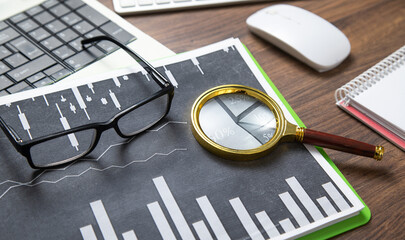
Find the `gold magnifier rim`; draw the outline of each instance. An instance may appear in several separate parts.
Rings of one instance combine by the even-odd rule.
[[[194,136],[199,143],[201,145],[209,151],[223,158],[234,160],[251,160],[259,158],[265,155],[274,148],[283,136],[285,131],[287,122],[279,105],[270,97],[266,94],[254,88],[236,84],[230,84],[228,85],[223,85],[212,88],[206,91],[199,96],[193,104],[191,114],[192,128],[192,132]],[[259,100],[267,106],[274,114],[276,121],[276,130],[272,138],[266,143],[256,148],[245,150],[241,150],[225,147],[211,140],[203,131],[199,122],[199,115],[202,108],[206,102],[215,97],[226,94],[231,94],[234,93],[240,93],[248,95]]]

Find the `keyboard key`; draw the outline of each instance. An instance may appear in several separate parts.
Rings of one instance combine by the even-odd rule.
[[[0,59],[3,59],[8,56],[12,54],[6,47],[2,46],[0,46]]]
[[[14,93],[30,89],[32,89],[32,87],[27,84],[27,83],[23,81],[7,89],[8,92],[13,93]]]
[[[81,52],[67,59],[66,62],[72,67],[77,70],[77,69],[81,68],[104,54],[99,50],[96,47],[92,46]]]
[[[15,68],[27,62],[29,60],[22,55],[23,54],[17,53],[13,55],[12,55],[5,59],[5,63],[6,62],[14,68]]]
[[[4,75],[0,75],[0,90],[4,89],[14,84],[14,82],[9,79],[5,76]]]
[[[53,36],[50,37],[42,41],[41,40],[41,44],[49,50],[51,51],[52,50],[62,45],[63,43],[59,40],[57,39]]]
[[[33,16],[43,11],[44,10],[41,6],[37,5],[39,6],[35,6],[27,10],[26,13],[31,16]]]
[[[40,41],[50,36],[50,33],[41,27],[39,28],[38,28],[30,32],[29,35],[35,39],[36,41]]]
[[[71,74],[72,72],[70,70],[66,69],[62,69],[52,74],[51,77],[55,80],[53,81],[57,81]]]
[[[97,26],[100,26],[108,21],[108,19],[103,15],[91,7],[87,5],[85,5],[76,11],[84,17],[85,17],[91,22]]]
[[[72,12],[72,13],[67,14],[61,18],[67,25],[71,26],[81,21],[83,19],[75,13]]]
[[[38,27],[39,25],[36,23],[31,19],[26,19],[28,20],[25,20],[17,24],[17,26],[23,30],[23,31],[28,32]]]
[[[154,1],[158,4],[166,4],[170,3],[171,0],[156,0]]]
[[[106,53],[109,53],[119,48],[117,45],[109,41],[101,41],[96,45],[103,49]]]
[[[87,22],[86,21],[82,21],[79,23],[74,25],[73,28],[81,34],[83,35],[87,33],[88,32],[89,32],[95,28]]]
[[[66,45],[63,46],[53,51],[53,53],[61,59],[65,59],[73,55],[74,54],[76,53],[70,48]]]
[[[16,81],[20,81],[38,72],[43,70],[56,63],[52,58],[47,55],[43,55],[40,57],[30,61],[23,65],[9,72],[8,75],[14,79]]]
[[[58,20],[55,20],[45,25],[45,27],[51,31],[51,32],[56,33],[66,28],[66,25],[62,23],[62,22]]]
[[[40,80],[34,83],[34,86],[38,88],[49,85],[55,82],[51,80],[51,79],[47,77],[45,78]]]
[[[152,5],[153,4],[153,0],[138,0],[139,7],[140,6],[145,6]]]
[[[5,91],[0,91],[0,96],[5,96],[10,94],[4,90]]]
[[[3,21],[0,21],[0,30],[2,30],[7,27],[8,27],[8,24]]]
[[[64,1],[64,4],[68,6],[72,9],[76,9],[80,7],[85,4],[83,1],[79,0],[66,0],[68,1]]]
[[[43,4],[42,2],[42,6],[48,9],[55,5],[59,3],[57,0],[47,0],[49,1],[45,1]]]
[[[15,23],[17,23],[27,18],[28,17],[27,15],[23,13],[18,13],[20,14],[17,14],[11,17],[10,20]]]
[[[96,29],[90,32],[85,35],[86,38],[91,38],[97,36],[106,35],[104,34],[100,31]]]
[[[56,16],[59,17],[63,15],[64,15],[70,11],[70,9],[69,9],[65,6],[61,4],[58,4],[58,5],[48,10]]]
[[[15,31],[15,30],[11,28],[7,28],[1,31],[0,32],[0,45],[1,45],[21,35]]]
[[[135,2],[136,4],[135,0],[120,0],[119,2],[121,7],[125,8],[128,7],[135,7]]]
[[[123,29],[121,28],[116,24],[112,22],[108,22],[108,23],[102,26],[101,27],[102,30],[107,33],[113,37],[117,39],[123,43],[128,43],[129,41],[134,39],[135,37]]]
[[[41,13],[35,16],[34,15],[34,19],[40,23],[41,24],[45,24],[55,19],[55,17],[53,16],[48,12],[45,11]]]
[[[3,45],[8,48],[9,49],[11,50],[9,51],[15,52],[13,53],[20,51],[14,47],[10,42],[7,43]]]
[[[41,72],[40,72],[26,79],[31,83],[32,83],[36,82],[41,79],[45,77],[45,74]]]
[[[81,51],[82,50],[82,46],[81,41],[83,38],[81,37],[79,38],[78,38],[70,42],[69,45],[77,51]]]
[[[68,42],[78,37],[79,35],[69,28],[61,32],[56,35],[65,42]]]
[[[19,37],[11,42],[12,45],[27,57],[30,59],[33,59],[43,54],[42,50],[41,50],[32,43],[23,37]]]
[[[0,62],[0,74],[2,74],[8,71],[9,70],[11,69],[5,64],[1,61]]]
[[[43,70],[43,73],[48,76],[49,76],[58,71],[59,71],[64,68],[62,65],[57,64],[45,70]]]

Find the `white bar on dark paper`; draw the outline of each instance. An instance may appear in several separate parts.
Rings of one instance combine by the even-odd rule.
[[[101,200],[96,200],[98,201],[92,202],[90,204],[91,208],[98,224],[102,234],[105,240],[116,240],[118,239],[114,229],[112,225],[108,215]]]
[[[67,120],[63,115],[58,104],[56,102],[55,104],[59,113],[61,117],[60,118],[61,123],[65,131],[71,129],[70,125]],[[68,134],[68,138],[71,143],[72,147],[74,147],[78,152],[78,148],[79,144],[77,139],[74,133],[70,133],[72,134]]]
[[[264,240],[263,236],[255,224],[247,211],[245,207],[239,198],[235,198],[230,200],[229,201],[242,224],[252,240]]]
[[[178,84],[175,78],[169,69],[168,71],[167,68],[164,66],[163,66],[165,70],[165,73],[167,77],[174,87],[178,87]]]
[[[309,213],[314,220],[316,221],[324,218],[324,217],[318,208],[309,196],[307,192],[306,192],[298,181],[295,177],[291,177],[291,178],[286,179],[286,181],[297,197]]]
[[[87,107],[82,96],[81,95],[77,87],[72,87],[74,88],[71,88],[74,95],[80,107],[85,113],[88,119],[90,120],[90,118],[88,114],[86,109]]]
[[[327,183],[322,185],[322,186],[338,207],[341,211],[343,211],[349,209],[350,207],[343,197],[342,196],[331,182],[329,182]]]
[[[323,196],[325,197],[318,198],[317,200],[318,202],[321,206],[328,216],[330,216],[336,214],[337,212],[336,210],[327,198],[327,197]]]
[[[67,117],[61,117],[60,120],[62,125],[65,130],[67,130],[71,129],[71,128],[66,118]]]
[[[89,89],[90,89],[93,94],[95,94],[94,87],[95,86],[91,83],[88,83],[87,85]]]
[[[83,240],[97,240],[97,237],[96,236],[93,228],[92,225],[86,225],[88,226],[81,227],[80,230]]]
[[[168,186],[166,182],[162,176],[153,179],[154,184],[158,191],[176,227],[179,232],[180,236],[184,239],[190,240],[195,239],[195,238],[181,211]]]
[[[255,214],[258,220],[270,238],[276,237],[280,235],[280,233],[265,211],[261,211],[261,212]]]
[[[311,223],[309,221],[303,212],[288,192],[284,192],[286,193],[279,194],[279,196],[283,202],[284,204],[300,226],[302,227]]]
[[[115,93],[110,90],[109,89],[109,94],[115,106],[118,110],[121,110],[121,106],[120,103],[117,98],[115,94]]]
[[[17,105],[17,106],[19,112],[18,116],[22,125],[24,130],[29,130],[30,128],[30,126],[26,117],[24,113],[21,112],[19,105]]]
[[[174,240],[176,239],[174,234],[162,210],[158,202],[157,201],[147,205],[147,206],[158,229],[163,239],[164,240]]]
[[[218,240],[230,240],[230,238],[223,225],[215,211],[211,204],[206,196],[202,196],[202,197],[196,199],[201,209],[211,228],[215,235]]]
[[[73,93],[81,109],[85,109],[87,107],[82,96],[81,95],[77,87],[73,87],[72,90]]]
[[[202,74],[204,75],[204,73],[199,64],[199,60],[198,62],[197,58],[191,58],[192,63],[196,66],[197,66],[197,67],[201,73]]]
[[[288,218],[283,220],[282,220],[279,222],[286,234],[287,233],[291,231],[295,230],[295,228],[290,219]]]
[[[49,103],[45,95],[43,95],[44,100],[47,106],[49,106]]]
[[[201,220],[192,224],[200,240],[213,240],[213,239],[210,233],[203,220]]]
[[[138,240],[138,238],[136,236],[135,232],[132,230],[122,233],[123,239],[126,240]]]
[[[119,87],[121,86],[121,84],[118,78],[117,77],[113,77],[113,81],[116,86]]]

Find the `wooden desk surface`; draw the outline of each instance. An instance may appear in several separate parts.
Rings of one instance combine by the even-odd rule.
[[[405,41],[405,0],[369,0],[365,1],[335,0],[333,1],[282,1],[285,3],[305,8],[329,21],[345,33],[351,43],[351,54],[339,67],[324,73],[318,73],[280,50],[250,33],[245,22],[248,16],[260,9],[276,3],[268,2],[206,9],[144,15],[138,16],[125,16],[125,19],[172,50],[178,53],[190,50],[231,37],[238,37],[246,45],[280,91],[307,127],[367,142],[375,145],[382,144],[385,148],[384,160],[379,162],[362,157],[325,149],[327,153],[371,210],[372,218],[368,224],[338,236],[337,239],[405,239],[405,153],[376,133],[335,106],[334,91],[404,45]],[[112,0],[100,0],[112,10]]]

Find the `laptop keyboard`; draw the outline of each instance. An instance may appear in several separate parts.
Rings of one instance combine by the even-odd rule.
[[[133,35],[129,33],[91,7],[80,0],[71,0],[65,1],[49,0],[0,22],[0,96],[43,86],[56,82],[118,49],[116,45],[106,41],[102,41],[83,50],[81,43],[81,39],[101,35],[105,35],[113,37],[126,44],[136,39]]]

